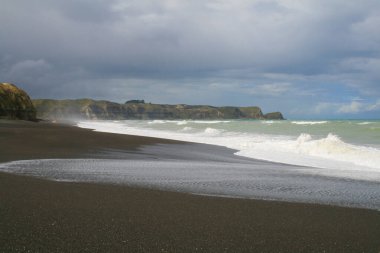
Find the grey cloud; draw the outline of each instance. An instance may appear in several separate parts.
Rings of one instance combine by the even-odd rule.
[[[341,0],[327,1],[312,0],[308,1],[277,0],[195,1],[150,0],[128,1],[82,0],[74,1],[42,0],[37,3],[27,0],[3,0],[0,12],[0,69],[1,79],[22,83],[36,97],[58,97],[91,96],[113,100],[121,100],[127,96],[137,96],[149,90],[154,94],[149,96],[162,102],[182,99],[188,103],[208,102],[207,96],[202,96],[201,91],[207,94],[213,91],[211,100],[215,103],[249,103],[250,99],[257,99],[265,103],[273,102],[272,98],[265,99],[260,97],[272,94],[285,95],[292,101],[296,97],[306,101],[313,97],[322,97],[325,87],[320,89],[320,84],[330,83],[372,97],[380,95],[379,61],[380,39],[377,29],[380,25],[380,1],[370,0],[358,2]],[[277,102],[279,107],[287,106],[282,102]],[[293,106],[292,102],[288,102],[287,107]],[[195,96],[186,97],[190,93]]]
[[[114,0],[66,0],[64,1],[55,1],[55,8],[60,11],[60,13],[68,18],[68,19],[79,22],[85,22],[98,24],[101,23],[106,22],[106,23],[118,21],[121,17],[118,11],[111,7],[117,2]]]
[[[375,112],[379,113],[380,111],[380,100],[378,100],[374,102],[363,101],[359,100],[359,101],[355,99],[351,101],[346,103],[333,103],[325,102],[319,103],[315,106],[314,111],[315,113],[320,114],[324,112],[329,111],[330,113],[337,114],[343,113],[344,114],[355,114],[367,112]]]
[[[45,60],[41,59],[37,60],[26,60],[19,62],[16,63],[11,66],[8,73],[11,77],[14,76],[27,76],[31,78],[38,76],[44,73],[49,71],[51,67]]]
[[[357,8],[344,11],[342,15],[337,15],[328,11],[331,4],[325,3],[328,7],[323,8],[322,5],[314,4],[312,9],[305,4],[293,5],[283,1],[271,4],[277,8],[261,11],[263,7],[255,7],[261,3],[251,4],[247,1],[222,2],[218,1],[196,1],[186,4],[182,2],[176,5],[164,0],[161,5],[155,1],[127,1],[124,8],[117,8],[117,2],[95,1],[53,1],[50,7],[58,16],[46,14],[45,9],[37,10],[30,21],[34,39],[42,43],[37,45],[28,45],[37,47],[36,54],[42,54],[50,48],[50,55],[71,62],[77,61],[84,64],[93,63],[103,65],[114,62],[127,68],[135,66],[170,71],[185,69],[212,69],[251,66],[269,71],[289,71],[294,73],[306,71],[310,69],[323,69],[322,65],[328,65],[332,51],[339,52],[342,47],[339,42],[347,41],[347,30],[352,23],[346,21],[353,13],[360,16],[362,11],[355,12]],[[119,17],[114,23],[105,25],[96,23],[113,13]],[[40,19],[36,20],[35,16],[39,16],[47,22],[42,25]],[[82,19],[88,21],[83,24]]]
[[[255,86],[250,90],[250,94],[254,94],[270,96],[277,96],[284,95],[284,94],[292,89],[292,84],[288,83],[268,83],[264,84]]]

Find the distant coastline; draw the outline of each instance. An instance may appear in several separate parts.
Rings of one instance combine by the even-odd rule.
[[[69,119],[111,120],[124,119],[194,119],[198,120],[207,119],[260,119],[283,120],[284,118],[281,112],[273,112],[264,114],[259,106],[243,107],[237,107],[229,106],[217,107],[206,105],[190,105],[180,104],[174,105],[145,103],[145,100],[130,100],[123,104],[102,100],[85,99],[67,100],[39,99],[34,99],[33,103],[36,109],[38,118],[54,120]]]
[[[103,100],[83,99],[67,100],[37,99],[31,100],[27,93],[13,84],[9,83],[0,83],[0,118],[11,119],[18,119],[35,120],[39,119],[52,120],[66,120],[75,119],[98,120],[145,119],[161,119],[165,120],[178,119],[210,120],[227,119],[258,119],[283,120],[284,118],[281,112],[272,112],[264,114],[259,106],[239,107],[227,106],[219,107],[204,105],[197,105],[175,104],[177,105],[147,103],[143,100],[131,100],[127,101],[123,104]]]

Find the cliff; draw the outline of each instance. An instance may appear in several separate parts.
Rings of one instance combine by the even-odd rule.
[[[128,103],[122,104],[106,101],[101,101],[88,99],[66,100],[37,99],[32,101],[36,108],[38,117],[44,119],[51,119],[55,120],[64,119],[110,119],[114,120],[121,119],[266,119],[259,107],[217,107],[202,105],[186,105],[182,104],[178,105],[152,104],[139,101],[135,103],[128,101]],[[282,116],[277,119],[283,119]]]
[[[270,112],[272,113],[268,113],[264,115],[264,118],[266,119],[273,120],[271,119],[276,120],[280,119],[283,120],[284,118],[281,112]]]
[[[27,93],[13,84],[7,83],[0,83],[0,119],[11,119],[32,120],[32,121],[36,120],[36,111],[30,98]]]

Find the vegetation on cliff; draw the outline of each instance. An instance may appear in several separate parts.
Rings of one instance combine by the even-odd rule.
[[[37,99],[39,100],[32,100],[36,108],[38,117],[45,119],[66,119],[70,118],[79,119],[266,119],[259,107],[216,107],[204,105],[183,105],[185,104],[173,105],[143,103],[139,102],[135,103],[131,102],[123,104],[113,103],[115,102],[93,100],[89,99],[63,100]],[[278,119],[282,119],[282,114]]]
[[[36,111],[30,98],[27,93],[13,84],[7,83],[0,83],[0,118],[5,119],[13,119],[32,120],[36,120]]]

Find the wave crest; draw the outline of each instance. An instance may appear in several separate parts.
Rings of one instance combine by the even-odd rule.
[[[290,123],[300,125],[312,125],[321,124],[325,124],[329,122],[326,121],[293,121]]]
[[[326,138],[317,139],[315,140],[308,134],[302,134],[297,138],[296,142],[295,151],[298,153],[325,158],[333,160],[343,161],[347,162],[351,162],[357,165],[380,168],[380,153],[377,149],[349,144],[341,140],[340,136],[329,133]]]
[[[224,131],[218,129],[212,128],[206,128],[204,131],[204,133],[210,136],[214,136],[219,135]]]

